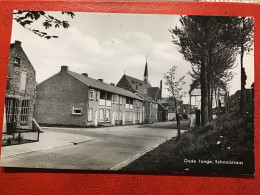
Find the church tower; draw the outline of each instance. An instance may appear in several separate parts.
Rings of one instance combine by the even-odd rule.
[[[146,57],[146,62],[144,74],[144,82],[148,83],[148,70],[147,63],[147,59]]]

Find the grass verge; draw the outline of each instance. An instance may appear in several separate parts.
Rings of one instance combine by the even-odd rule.
[[[173,138],[161,145],[157,148],[147,153],[120,170],[127,171],[170,172],[204,174],[210,173],[231,174],[254,174],[254,114],[253,105],[248,105],[246,111],[240,112],[237,110],[233,110],[228,113],[218,117],[211,123],[203,127],[195,127],[184,133],[179,141]]]

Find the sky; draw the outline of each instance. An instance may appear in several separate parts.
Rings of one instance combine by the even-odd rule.
[[[125,14],[91,13],[76,12],[73,19],[66,15],[63,15],[59,12],[48,12],[48,14],[64,20],[68,20],[71,28],[65,29],[62,28],[46,30],[42,27],[42,21],[37,21],[31,28],[42,30],[51,35],[56,35],[60,38],[47,40],[36,35],[22,27],[17,22],[13,21],[13,25],[11,42],[18,40],[22,42],[22,46],[24,50],[36,71],[36,79],[38,83],[43,81],[60,71],[61,65],[67,65],[71,71],[79,73],[88,73],[89,77],[96,79],[102,78],[107,83],[118,83],[124,73],[128,75],[142,80],[146,61],[148,65],[148,79],[153,87],[159,87],[160,80],[163,80],[163,96],[167,97],[168,93],[164,84],[165,80],[163,79],[164,73],[174,66],[177,66],[176,75],[177,79],[186,74],[183,91],[188,92],[191,84],[191,77],[187,74],[191,69],[191,64],[183,59],[183,55],[178,52],[177,46],[172,43],[172,38],[169,29],[180,26],[178,15]],[[247,83],[246,87],[249,88],[254,80],[254,59],[253,52],[245,56],[244,63],[247,76]],[[239,57],[234,70],[236,74],[233,80],[230,84],[230,94],[235,93],[240,87],[240,80]],[[188,103],[188,94],[184,99],[184,103]]]

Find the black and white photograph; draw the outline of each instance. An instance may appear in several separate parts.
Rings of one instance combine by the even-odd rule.
[[[242,16],[206,16],[108,13],[14,10],[13,15],[9,60],[6,85],[0,166],[5,167],[109,171],[113,172],[154,173],[216,174],[227,175],[254,175],[254,18]]]

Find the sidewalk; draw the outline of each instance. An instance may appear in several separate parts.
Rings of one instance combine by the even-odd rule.
[[[42,150],[46,150],[58,147],[76,144],[78,143],[90,141],[94,140],[94,138],[87,136],[83,135],[79,135],[67,133],[59,132],[52,132],[45,131],[45,132],[40,134],[40,141],[38,142],[29,143],[18,145],[9,146],[1,147],[1,158],[12,156],[25,153],[37,151]]]

